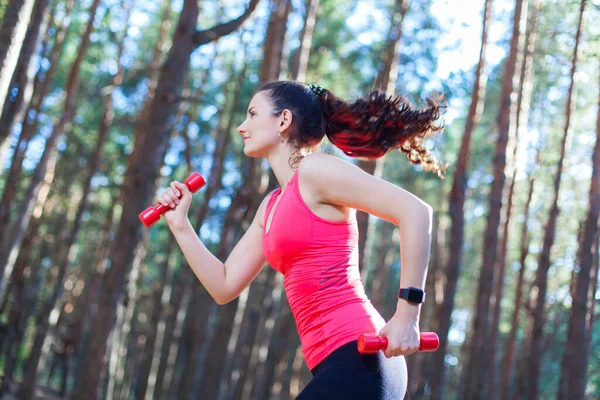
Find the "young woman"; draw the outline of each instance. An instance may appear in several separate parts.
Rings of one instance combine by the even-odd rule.
[[[245,156],[267,158],[281,186],[263,199],[251,225],[223,264],[201,243],[187,216],[192,197],[184,184],[174,181],[160,195],[158,201],[171,208],[164,216],[192,270],[218,304],[225,304],[236,298],[259,273],[265,262],[283,274],[286,295],[295,319],[305,360],[314,377],[299,395],[297,400],[340,399],[402,399],[406,390],[407,374],[404,356],[418,351],[420,300],[398,298],[395,315],[386,323],[365,294],[358,267],[358,233],[355,210],[361,210],[399,225],[402,268],[399,287],[421,295],[425,284],[432,230],[432,207],[400,187],[366,173],[352,163],[317,151],[323,136],[352,157],[377,158],[394,149],[402,150],[411,162],[442,175],[445,166],[440,166],[423,144],[423,138],[440,130],[435,123],[441,114],[437,100],[428,99],[429,107],[422,110],[413,110],[403,97],[387,97],[384,92],[374,91],[350,104],[339,99],[323,87],[292,81],[278,81],[261,85],[250,102],[246,118],[237,130],[243,136]],[[377,354],[363,355],[358,352],[357,340],[360,333],[377,334],[388,339],[388,348]]]

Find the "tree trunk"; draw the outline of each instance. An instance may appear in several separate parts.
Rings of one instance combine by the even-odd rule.
[[[3,146],[7,146],[9,141],[7,140],[4,145],[1,142],[9,138],[14,126],[16,120],[20,120],[23,114],[22,112],[30,104],[33,88],[33,81],[40,57],[35,53],[38,47],[42,38],[47,30],[48,23],[56,8],[56,2],[55,0],[52,12],[47,12],[48,0],[37,0],[35,4],[31,18],[19,56],[9,88],[9,94],[4,104],[0,120],[0,163],[3,159]],[[17,88],[18,91],[13,101],[10,100],[10,92],[13,88]],[[48,36],[45,45],[50,41]]]
[[[97,314],[97,300],[102,289],[104,275],[107,268],[107,261],[114,245],[114,234],[115,228],[114,223],[116,207],[120,197],[116,193],[111,196],[111,200],[110,204],[106,210],[106,215],[97,240],[98,245],[91,255],[91,261],[82,264],[87,266],[88,270],[86,282],[83,293],[76,305],[76,313],[81,317],[79,343],[74,356],[74,384],[71,393],[77,393],[83,370],[81,363],[85,361],[83,356],[87,353],[90,346],[90,338],[92,334],[90,327],[95,319]]]
[[[207,180],[207,184],[205,188],[204,201],[195,218],[195,226],[201,227],[209,211],[209,202],[212,198],[222,187],[222,178],[225,171],[224,161],[231,138],[231,132],[233,127],[235,111],[239,105],[241,83],[245,76],[246,64],[238,73],[238,77],[230,86],[231,99],[219,113],[221,117],[219,125],[211,135],[215,142],[215,149],[213,157],[211,173]],[[189,374],[183,375],[178,393],[181,398],[191,398],[198,380],[196,375],[201,375],[204,369],[198,369],[199,361],[208,350],[201,350],[207,347],[208,340],[204,338],[206,329],[205,325],[201,318],[196,314],[188,314],[185,332],[191,332],[193,339],[187,356],[185,369],[199,371],[195,374]],[[206,302],[207,293],[203,290],[200,298],[200,286],[190,268],[187,264],[182,273],[194,282],[192,298],[193,308],[200,309],[207,315],[214,312],[215,305],[212,301]],[[229,74],[233,74],[234,65],[231,63]],[[210,357],[208,362],[213,362]]]
[[[18,259],[10,283],[8,290],[11,296],[6,296],[0,309],[0,316],[8,306],[9,297],[11,298],[10,308],[4,332],[0,336],[0,357],[5,353],[3,375],[0,386],[0,395],[10,386],[16,366],[19,350],[24,339],[27,319],[34,310],[34,305],[39,295],[37,291],[33,290],[40,275],[40,264],[32,262],[33,249],[39,240],[39,228],[42,221],[38,217],[31,225],[23,243],[23,254]],[[45,204],[46,211],[52,211],[57,202],[50,201]],[[50,243],[45,242],[39,252],[46,253]],[[29,279],[25,277],[28,269]],[[33,268],[30,266],[38,266]]]
[[[19,388],[19,398],[28,399],[33,398],[37,377],[43,368],[39,368],[39,362],[44,352],[48,352],[50,345],[48,333],[50,319],[54,306],[59,300],[63,293],[66,270],[62,266],[64,259],[64,249],[73,228],[68,218],[69,210],[66,209],[64,219],[64,226],[61,225],[60,232],[56,237],[55,248],[58,254],[54,257],[57,264],[53,266],[51,273],[47,275],[45,287],[50,287],[50,295],[46,298],[39,297],[39,310],[36,316],[36,326],[33,343],[27,361],[23,380]],[[72,196],[70,202],[72,207],[77,207],[81,204],[79,196]],[[56,315],[60,315],[61,307],[55,310]],[[29,225],[37,230],[35,222]],[[22,251],[29,252],[28,248],[22,248]],[[67,182],[73,182],[67,175]],[[69,193],[69,187],[67,187],[65,192]],[[56,324],[58,319],[51,323]],[[39,234],[35,231],[34,235]]]
[[[273,381],[278,382],[281,378],[276,375],[288,366],[291,351],[295,352],[299,344],[299,338],[295,326],[295,322],[289,304],[285,298],[285,290],[277,278],[276,286],[280,292],[280,296],[276,296],[274,300],[275,313],[272,331],[272,339],[268,339],[261,345],[269,347],[264,365],[264,371],[257,378],[258,382],[252,386],[251,398],[269,398],[273,390]],[[300,36],[300,46],[297,51],[292,62],[291,78],[301,82],[305,81],[309,58],[311,54],[311,46],[314,29],[318,16],[320,0],[306,0],[303,26]],[[289,395],[289,379],[287,389],[284,381],[281,390]]]
[[[512,151],[511,162],[508,169],[512,169],[512,173],[507,183],[508,187],[507,201],[503,226],[502,238],[500,243],[498,260],[496,268],[499,276],[495,280],[495,290],[491,302],[493,309],[491,330],[488,344],[490,356],[489,365],[488,393],[492,393],[492,398],[498,398],[499,393],[498,388],[501,375],[496,373],[497,338],[500,321],[501,308],[507,264],[507,253],[509,229],[512,212],[514,191],[517,173],[516,158],[521,130],[527,131],[533,74],[533,51],[535,47],[537,18],[541,0],[534,0],[529,32],[525,35],[526,39],[523,43],[523,48],[519,48],[519,52],[524,54],[521,60],[516,109],[511,109],[511,125],[514,125],[514,140],[512,140]]]
[[[461,143],[451,191],[449,198],[449,214],[451,219],[450,240],[448,251],[448,262],[445,268],[446,284],[442,302],[436,313],[437,333],[440,338],[440,347],[432,356],[432,368],[430,368],[430,379],[432,399],[437,400],[442,398],[444,393],[445,363],[444,359],[447,351],[448,338],[457,285],[462,259],[462,251],[464,239],[464,205],[466,197],[467,183],[467,173],[470,155],[470,148],[471,138],[480,120],[483,111],[487,82],[487,75],[484,70],[488,39],[488,31],[491,20],[492,10],[492,0],[486,0],[483,12],[482,36],[479,59],[475,74],[475,80],[471,96],[471,102],[466,120],[465,129]]]
[[[114,324],[114,311],[123,291],[124,280],[140,238],[142,227],[139,222],[137,215],[151,199],[159,167],[163,161],[159,158],[164,153],[169,137],[171,122],[179,103],[179,95],[189,68],[190,55],[197,47],[215,40],[234,31],[250,16],[257,4],[257,0],[252,0],[246,10],[239,18],[216,26],[206,31],[196,31],[196,24],[199,12],[198,3],[194,0],[185,0],[171,48],[165,62],[162,67],[155,98],[149,105],[148,117],[139,121],[136,127],[134,149],[124,177],[122,200],[124,205],[122,218],[115,239],[116,244],[111,259],[111,268],[107,271],[105,285],[99,300],[98,317],[95,325],[91,348],[87,355],[84,374],[79,396],[94,399],[98,396],[98,372],[102,367],[107,339]]]
[[[35,0],[11,0],[7,5],[0,29],[0,35],[3,39],[0,43],[0,110],[3,109],[5,100],[7,96],[10,84],[18,59],[30,20],[34,6]],[[0,147],[7,137],[0,137]]]
[[[12,271],[25,230],[31,219],[32,213],[40,194],[43,196],[42,185],[52,181],[54,174],[55,161],[57,154],[56,142],[64,135],[64,128],[73,120],[76,104],[76,97],[79,87],[79,77],[82,62],[86,55],[90,42],[90,37],[94,27],[94,22],[99,0],[94,0],[89,12],[90,16],[75,60],[72,65],[67,81],[65,91],[65,98],[63,104],[63,112],[58,121],[54,126],[45,146],[41,159],[36,167],[22,204],[20,205],[16,220],[11,229],[5,245],[0,253],[0,265],[5,265],[5,274]]]
[[[498,242],[498,230],[502,205],[502,197],[505,180],[506,150],[509,138],[510,119],[515,77],[518,77],[520,64],[517,60],[519,56],[520,43],[523,39],[524,24],[527,7],[527,0],[516,0],[513,21],[513,32],[510,51],[505,67],[500,111],[498,115],[498,125],[499,131],[496,143],[496,151],[493,163],[494,177],[489,199],[490,204],[484,241],[483,258],[476,300],[476,311],[474,319],[472,341],[463,377],[465,379],[466,399],[479,399],[484,391],[487,374],[488,361],[487,340],[489,333],[489,315],[490,301]]]
[[[272,268],[268,268],[261,273],[249,287],[249,293],[257,292],[257,295],[249,295],[248,301],[245,308],[241,326],[242,332],[237,339],[234,354],[241,353],[243,357],[240,361],[241,375],[229,393],[240,393],[244,386],[246,365],[250,360],[252,349],[256,344],[257,321],[253,317],[253,313],[262,308],[264,304],[272,304],[271,298],[274,288],[275,276],[277,272]],[[263,52],[264,57],[260,67],[260,83],[278,79],[281,73],[282,58],[287,24],[290,8],[288,4],[289,0],[272,0],[273,5],[269,20]],[[260,184],[267,172],[262,169],[261,160],[253,158],[249,161],[249,177],[243,179],[244,184],[235,197],[238,201],[248,196],[248,206],[239,223],[231,233],[234,240],[225,242],[221,249],[226,248],[228,253],[241,235],[247,228],[252,220],[266,189]],[[229,381],[229,373],[230,359],[228,356],[223,365],[218,369],[208,364],[207,369],[211,371],[210,378],[204,377],[206,382],[215,382],[215,385],[210,387],[205,394],[207,399],[216,399],[220,396],[221,382]],[[214,358],[208,357],[209,363],[214,363]],[[271,173],[270,181],[274,184],[275,180]],[[221,345],[227,345],[225,341],[218,340]],[[268,316],[269,312],[265,312],[264,319]],[[233,360],[238,361],[234,355]]]
[[[172,290],[173,270],[175,263],[176,255],[175,251],[176,243],[174,236],[172,234],[168,240],[166,249],[164,253],[166,261],[160,268],[161,273],[158,281],[154,283],[151,312],[148,321],[148,332],[142,353],[140,355],[141,359],[138,374],[138,383],[135,389],[135,399],[145,399],[150,384],[150,389],[149,393],[152,393],[156,376],[153,377],[153,382],[150,382],[150,376],[153,366],[158,364],[162,341],[165,330],[165,325],[161,318],[161,311],[166,309],[169,305],[169,298]]]
[[[395,4],[388,34],[389,39],[382,55],[383,63],[374,83],[374,88],[385,91],[389,96],[395,92],[400,54],[403,20],[409,5],[409,0],[395,0]],[[366,269],[364,264],[369,262],[372,247],[373,227],[369,220],[369,214],[362,211],[357,211],[357,221],[359,236],[358,248],[359,256],[359,269],[361,272],[361,278],[366,281],[368,274],[375,271],[378,267],[377,265],[369,266]],[[372,161],[360,160],[356,164],[366,172],[377,177],[381,178],[383,172],[385,156]]]
[[[234,352],[231,358],[233,362],[233,375],[239,375],[239,379],[233,381],[226,398],[228,400],[241,399],[243,395],[242,391],[248,373],[250,358],[254,348],[259,346],[255,344],[259,320],[263,320],[270,314],[272,305],[271,293],[268,291],[273,289],[276,273],[269,273],[272,268],[268,267],[270,269],[264,269],[250,286],[247,298],[248,298],[241,323],[241,327]],[[231,375],[227,374],[222,374],[219,382],[229,381]],[[255,298],[263,299],[263,302],[259,303],[252,300]]]
[[[533,325],[528,366],[529,385],[527,393],[529,398],[537,398],[539,389],[539,374],[541,363],[543,331],[545,320],[545,312],[548,272],[551,263],[550,256],[556,232],[556,222],[559,214],[558,201],[567,140],[570,127],[575,79],[578,56],[578,50],[582,31],[584,11],[587,1],[583,0],[581,3],[570,76],[570,82],[566,104],[564,131],[560,149],[560,154],[554,184],[555,195],[550,209],[548,221],[544,231],[543,247],[540,253],[536,274],[535,283],[537,290],[533,312]],[[598,209],[600,205],[591,205],[590,214],[596,213],[595,219],[591,221],[592,215],[589,215],[586,224],[584,239],[580,250],[581,262],[581,271],[585,271],[581,280],[578,278],[577,290],[582,290],[573,301],[574,312],[577,316],[571,322],[569,329],[583,327],[579,332],[570,332],[577,341],[572,343],[583,343],[585,335],[585,321],[587,290],[588,286],[579,286],[589,283],[589,274],[591,263],[591,249],[597,227]],[[569,374],[569,389],[568,398],[583,398],[583,391],[585,387],[587,356],[567,347],[567,358],[570,351],[575,351],[574,355],[583,357],[583,365],[580,360],[570,360],[578,372],[577,374]],[[594,187],[597,183],[598,175],[593,175],[590,195],[595,197],[598,189]],[[597,169],[597,156],[594,152],[594,169]],[[592,197],[590,201],[600,201]],[[583,384],[580,380],[579,376],[583,376]]]
[[[371,280],[371,294],[368,296],[374,307],[381,312],[383,310],[386,299],[386,287],[391,275],[391,265],[398,248],[396,247],[399,240],[399,230],[395,225],[387,221],[379,221],[379,239],[376,248],[374,263],[378,268],[377,273]]]
[[[514,307],[511,319],[511,329],[507,341],[502,364],[501,387],[501,399],[508,400],[511,394],[510,392],[512,377],[512,372],[514,368],[514,358],[516,343],[516,337],[519,324],[519,317],[521,310],[523,291],[524,279],[526,268],[526,259],[529,253],[530,238],[528,228],[530,206],[532,198],[535,179],[534,180],[533,171],[530,174],[527,198],[524,208],[524,217],[521,229],[521,243],[519,264],[520,266],[518,273],[517,282],[515,289],[515,296]],[[539,152],[537,157],[539,158]]]
[[[564,355],[565,360],[561,374],[561,383],[568,380],[568,385],[563,384],[559,385],[558,399],[577,398],[584,398],[587,376],[588,356],[589,358],[588,346],[582,344],[588,343],[592,332],[587,330],[588,308],[588,297],[591,280],[590,279],[594,255],[593,249],[598,230],[598,219],[600,215],[600,110],[599,108],[596,122],[597,136],[592,161],[592,173],[589,197],[589,207],[585,223],[583,239],[579,244],[579,250],[580,262],[572,305],[568,332]],[[576,42],[571,77],[572,81],[569,96],[570,101],[577,58],[577,51],[583,23],[583,16],[586,0],[582,0],[580,11],[580,19],[576,36]],[[567,108],[567,120],[570,119],[571,108]],[[592,297],[592,303],[596,300]]]
[[[148,242],[148,231],[145,231],[127,280],[127,291],[124,296],[123,301],[119,306],[116,314],[121,317],[122,325],[118,325],[113,332],[111,351],[111,362],[109,368],[109,381],[108,388],[105,394],[105,398],[109,400],[114,398],[118,399],[129,398],[130,385],[128,383],[129,361],[136,356],[138,352],[130,353],[130,349],[132,349],[131,342],[135,342],[136,335],[135,324],[136,309],[140,300],[138,288],[142,285],[142,280],[145,270]],[[116,366],[116,370],[110,367]]]
[[[48,91],[50,82],[56,69],[60,55],[64,46],[65,38],[67,27],[64,22],[58,29],[55,43],[49,58],[50,67],[44,75],[44,80],[41,80],[42,74],[38,72],[34,86],[34,97],[30,106],[25,113],[20,136],[15,148],[11,165],[8,175],[6,177],[6,182],[0,204],[0,225],[8,228],[12,202],[16,196],[17,186],[21,179],[21,173],[22,163],[30,140],[37,129],[38,116],[40,112],[42,103],[45,96]],[[0,295],[3,291],[3,287],[7,278],[11,273],[4,263],[0,263]],[[68,0],[66,7],[64,21],[70,21],[69,17],[74,4],[74,0]],[[4,236],[8,234],[8,229],[0,230],[0,243],[4,243]],[[3,259],[2,245],[0,244],[0,259]],[[33,119],[29,116],[34,115]]]
[[[426,280],[425,291],[428,295],[427,301],[422,308],[420,329],[424,331],[430,330],[437,332],[436,322],[437,324],[436,315],[441,299],[438,295],[436,288],[437,282],[441,274],[441,266],[445,259],[443,251],[446,244],[444,233],[445,225],[443,221],[444,217],[444,213],[440,211],[434,218],[433,225],[435,228],[432,234],[432,251],[430,265]],[[424,398],[425,386],[431,374],[430,370],[434,367],[431,360],[432,355],[425,353],[417,353],[407,360],[407,367],[409,374],[408,391],[412,397],[420,398]],[[437,199],[443,200],[444,185],[439,185],[440,194]],[[442,210],[443,206],[440,202],[436,208]]]
[[[163,2],[162,9],[161,22],[157,40],[153,50],[153,55],[150,67],[150,75],[148,93],[144,103],[151,101],[154,97],[158,76],[160,59],[162,55],[161,49],[166,38],[168,24],[171,10],[168,2]],[[136,389],[136,398],[141,399],[145,398],[148,383],[156,337],[156,329],[150,329],[145,344],[145,348],[141,355],[142,358],[139,373],[139,384]],[[161,304],[164,296],[165,286],[172,280],[168,277],[172,272],[172,268],[169,267],[171,256],[175,242],[172,236],[169,239],[166,251],[167,264],[163,270],[159,284],[153,297],[153,306],[149,324],[152,327],[157,326],[159,323]],[[119,54],[117,58],[119,65],[123,46],[122,40],[119,46]],[[113,80],[113,86],[121,82]],[[123,41],[124,40],[126,31],[123,31]],[[112,110],[112,102],[110,105]]]
[[[268,346],[268,350],[264,366],[264,373],[258,378],[260,379],[253,387],[251,398],[262,399],[271,398],[272,390],[274,384],[281,381],[276,376],[280,361],[289,359],[289,345],[288,343],[290,336],[298,334],[294,329],[295,325],[289,302],[281,300],[279,308],[276,312],[274,321],[273,336],[271,340],[267,340]],[[283,299],[285,296],[285,290],[281,284],[279,296]]]
[[[306,78],[306,72],[308,67],[308,63],[311,52],[314,29],[318,16],[318,12],[320,5],[320,0],[305,0],[305,12],[303,26],[299,39],[300,41],[300,46],[297,51],[293,60],[291,74],[292,79],[302,82],[305,82]]]
[[[532,196],[534,180],[532,170],[525,211],[525,220],[522,226],[520,264],[515,291],[515,306],[511,319],[511,328],[501,364],[500,385],[500,399],[509,399],[510,384],[514,361],[513,358],[523,292],[523,285],[525,269],[525,261],[528,254],[529,239],[527,235],[527,223],[529,212],[529,208]],[[526,43],[520,77],[516,122],[517,126],[517,138],[519,130],[523,129],[527,132],[533,75],[533,55],[537,39],[537,23],[540,5],[540,0],[534,0],[530,23],[530,28],[527,34]],[[499,312],[500,304],[497,300],[494,312],[493,332],[496,336],[499,323]],[[496,386],[496,374],[492,374],[490,383],[490,393],[498,393]],[[515,176],[514,173],[511,182],[511,187],[514,186]],[[503,253],[505,250],[506,243],[503,243]],[[532,167],[535,168],[538,159]],[[539,151],[536,156],[539,160]]]
[[[263,62],[261,63],[260,72],[261,81],[266,82],[279,79],[281,68],[282,55],[284,40],[290,8],[288,6],[289,0],[270,0],[271,4],[271,12],[267,29],[263,54]]]
[[[162,325],[164,325],[164,337],[161,343],[161,347],[159,352],[155,352],[155,357],[159,358],[156,364],[154,359],[150,376],[150,381],[146,397],[147,400],[155,399],[159,400],[163,398],[165,380],[168,388],[170,382],[166,373],[174,361],[178,340],[181,334],[181,328],[184,318],[184,314],[190,299],[190,295],[191,291],[188,286],[190,284],[186,282],[179,278],[174,285],[174,289],[172,295],[164,320],[159,325],[159,332]]]

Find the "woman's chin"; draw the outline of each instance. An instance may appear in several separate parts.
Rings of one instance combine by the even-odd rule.
[[[258,158],[261,157],[260,154],[258,154],[256,150],[253,150],[247,146],[244,146],[243,151],[246,156],[254,158]]]

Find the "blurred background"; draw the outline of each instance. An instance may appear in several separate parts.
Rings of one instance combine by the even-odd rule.
[[[147,229],[138,221],[138,213],[156,202],[156,194],[174,179],[182,181],[194,170],[206,177],[207,185],[194,195],[189,218],[204,244],[223,262],[248,227],[263,197],[278,184],[265,161],[244,157],[241,137],[237,132],[255,88],[264,81],[284,79],[320,84],[349,102],[375,88],[406,96],[416,108],[425,105],[425,96],[437,91],[446,95],[445,131],[425,143],[449,167],[445,180],[412,164],[397,150],[376,161],[350,159],[325,141],[322,148],[414,193],[434,207],[434,233],[420,330],[437,332],[442,342],[438,352],[408,355],[410,399],[600,399],[599,249],[600,179],[600,1],[559,0],[228,0],[0,0],[0,394],[1,398],[146,399],[294,399],[312,377],[305,365],[295,325],[283,288],[283,276],[267,266],[238,298],[219,307],[192,273],[164,220]],[[387,321],[394,314],[401,267],[398,228],[390,223],[359,213],[361,275],[369,297]]]

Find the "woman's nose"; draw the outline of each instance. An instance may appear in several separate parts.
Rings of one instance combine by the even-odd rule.
[[[244,124],[242,123],[243,124],[239,125],[237,129],[238,133],[243,135],[245,131],[245,129],[243,127]]]

